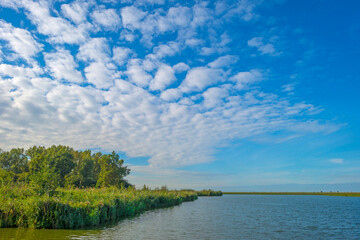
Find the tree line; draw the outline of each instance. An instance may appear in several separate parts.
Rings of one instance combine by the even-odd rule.
[[[41,146],[34,146],[26,150],[22,148],[14,148],[9,151],[4,151],[0,150],[0,187],[14,183],[31,185],[39,194],[52,194],[57,187],[74,187],[78,188],[97,187],[107,187],[114,186],[119,188],[131,186],[124,178],[131,172],[127,166],[123,166],[124,162],[114,151],[109,154],[103,154],[100,152],[92,153],[91,150],[79,151],[67,146],[58,145],[54,145],[48,148]]]

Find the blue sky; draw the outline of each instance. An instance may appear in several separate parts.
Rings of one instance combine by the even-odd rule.
[[[15,1],[0,0],[0,149],[41,145],[63,144],[79,149],[93,149],[105,152],[116,150],[133,170],[128,180],[138,186],[145,184],[153,187],[167,184],[170,188],[215,188],[228,190],[275,189],[268,186],[286,186],[288,191],[301,189],[297,186],[316,186],[320,189],[333,183],[339,191],[345,186],[360,187],[360,131],[359,124],[360,56],[360,22],[357,12],[360,6],[359,1],[287,1],[283,0],[263,1],[174,1],[170,0],[36,1],[27,0]]]

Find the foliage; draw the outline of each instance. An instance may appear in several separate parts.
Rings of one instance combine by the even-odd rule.
[[[130,173],[130,169],[123,165],[124,161],[119,158],[119,155],[114,152],[110,154],[103,154],[99,152],[92,154],[90,150],[81,151],[77,151],[67,146],[55,145],[48,148],[41,146],[34,146],[25,151],[21,148],[13,149],[9,151],[0,151],[0,185],[23,182],[31,185],[37,193],[53,195],[57,187],[64,187],[64,186],[76,188],[96,187],[106,187],[115,186],[119,188],[122,186],[127,187],[132,186],[124,178]]]
[[[147,210],[177,205],[185,201],[191,201],[197,199],[196,193],[184,191],[166,191],[144,190],[136,190],[131,187],[127,189],[120,189],[113,187],[107,188],[69,189],[59,188],[54,196],[42,195],[41,197],[37,196],[33,189],[26,185],[12,187],[4,187],[0,188],[0,195],[3,196],[0,200],[0,227],[20,227],[43,228],[76,228],[84,226],[94,226],[105,222],[112,221],[125,217],[137,215]]]
[[[96,186],[99,187],[105,187],[114,186],[121,187],[121,183],[123,182],[123,177],[127,176],[130,172],[131,171],[127,167],[123,167],[124,160],[120,160],[118,155],[114,152],[110,153],[112,154],[103,155],[99,160],[100,168],[101,169],[99,175]]]

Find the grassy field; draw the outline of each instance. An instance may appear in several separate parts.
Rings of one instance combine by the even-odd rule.
[[[140,190],[110,188],[94,189],[96,188],[82,189],[67,189],[61,188],[57,190],[55,195],[50,197],[46,195],[40,196],[36,195],[32,189],[26,186],[21,187],[6,187],[0,188],[0,227],[21,227],[38,228],[61,229],[79,228],[85,226],[93,226],[131,216],[134,216],[148,210],[173,206],[178,205],[185,201],[191,201],[197,199],[197,195],[195,192],[183,191]]]
[[[316,195],[333,196],[337,196],[356,197],[360,197],[360,192],[223,192],[223,194],[230,194],[255,195]]]

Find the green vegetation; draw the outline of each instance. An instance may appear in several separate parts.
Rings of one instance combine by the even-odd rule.
[[[119,155],[114,152],[110,154],[103,154],[99,152],[92,154],[90,150],[78,151],[66,146],[54,146],[47,148],[34,146],[25,151],[23,148],[12,149],[9,151],[0,151],[0,186],[4,186],[14,183],[21,183],[31,185],[39,195],[48,194],[50,197],[58,187],[86,188],[91,187],[107,187],[114,186],[119,188],[122,186],[127,187],[131,185],[124,179],[130,172],[130,169],[123,165],[124,161],[119,159]]]
[[[137,190],[123,178],[130,173],[130,169],[123,165],[124,161],[114,152],[110,154],[93,153],[89,150],[78,151],[66,146],[39,147],[34,146],[26,151],[21,148],[4,151],[0,151],[0,227],[57,228],[76,228],[86,226],[92,226],[139,214],[147,210],[177,205],[183,202],[197,199],[197,193],[190,191],[169,191],[165,185],[161,189],[151,190],[147,188]]]
[[[230,194],[255,195],[315,195],[334,196],[339,196],[356,197],[360,197],[360,192],[225,192],[222,194]]]
[[[134,216],[148,210],[178,205],[185,201],[191,201],[197,199],[197,195],[193,192],[181,191],[141,190],[136,190],[132,187],[120,189],[113,187],[106,188],[70,189],[58,188],[56,192],[51,196],[45,195],[39,196],[35,190],[29,186],[11,187],[0,187],[0,195],[2,196],[0,200],[0,227],[20,227],[60,229],[67,228],[76,228],[86,226],[94,226],[103,223],[120,219],[125,217]]]
[[[209,189],[207,190],[196,191],[197,195],[200,196],[221,196],[224,194],[220,191],[214,191]]]

